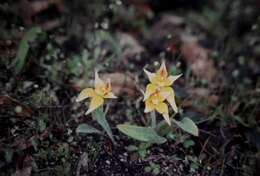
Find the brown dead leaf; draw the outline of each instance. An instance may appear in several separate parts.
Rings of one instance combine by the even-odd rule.
[[[35,21],[33,20],[35,15],[36,15],[45,10],[46,10],[52,6],[56,6],[58,11],[61,12],[62,12],[65,10],[65,6],[63,2],[63,0],[40,0],[34,1],[24,0],[20,0],[19,5],[19,14],[22,18],[25,25],[30,26],[34,25]],[[48,21],[42,24],[38,24],[45,30],[50,30],[55,28],[61,25],[61,21],[58,16],[56,19],[51,19]]]
[[[136,10],[136,14],[135,15],[140,18],[146,17],[150,15],[149,14],[153,13],[151,12],[152,10],[149,4],[150,3],[145,2],[147,1],[133,0],[128,0],[130,4],[134,6]]]
[[[213,60],[211,60],[208,56],[208,50],[199,45],[200,44],[196,41],[190,41],[188,42],[184,41],[181,47],[181,52],[185,60],[190,67],[193,73],[197,76],[209,80],[207,81],[211,81],[214,78],[216,74],[216,70],[214,66]]]
[[[88,164],[89,158],[88,160],[88,155],[85,151],[83,154],[81,154],[80,158],[77,164],[76,171],[76,176],[80,176],[81,167],[88,168]]]
[[[128,59],[140,54],[145,51],[144,47],[140,45],[140,44],[134,37],[127,33],[125,33],[119,32],[117,35],[119,40],[119,44],[120,46],[123,50],[122,54],[122,58],[127,59]]]
[[[30,176],[31,175],[32,167],[28,167],[30,166],[24,168],[17,170],[16,170],[15,174],[12,176]]]
[[[216,105],[219,101],[219,96],[216,95],[211,93],[210,89],[201,87],[196,87],[198,88],[192,88],[188,89],[188,93],[190,98],[191,96],[193,100],[200,99],[206,99],[209,105]],[[193,102],[190,104],[194,104]]]
[[[109,73],[101,74],[101,76],[100,76],[103,80],[110,79],[111,79],[111,82],[114,94],[117,96],[118,96],[125,93],[126,94],[130,96],[135,96],[137,93],[136,82],[136,78],[134,74],[130,74],[122,73],[116,72],[118,73]]]
[[[18,116],[23,117],[31,117],[33,113],[32,109],[27,106],[23,104],[17,100],[6,95],[0,95],[0,107],[3,108],[7,109],[9,111],[15,112]]]
[[[184,20],[183,18],[175,15],[164,14],[160,19],[152,28],[150,33],[149,36],[152,41],[162,40],[164,38],[170,35],[175,38],[177,37],[177,39],[184,30],[183,26],[185,25]]]
[[[33,160],[32,156],[28,155],[23,159],[23,160],[21,164],[23,166],[20,168],[21,167],[17,167],[16,172],[12,175],[15,176],[30,176],[32,171],[33,165]]]
[[[194,88],[188,89],[188,94],[192,97],[208,97],[210,93],[209,89],[200,87],[196,87],[198,88]]]

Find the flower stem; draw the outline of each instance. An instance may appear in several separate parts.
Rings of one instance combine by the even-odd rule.
[[[106,116],[105,118],[105,113],[103,111],[103,107],[101,107],[99,108],[92,113],[92,114],[95,119],[101,126],[106,132],[110,138],[113,144],[116,145],[116,141],[114,139],[111,128],[110,127],[108,122],[107,121]]]
[[[151,114],[151,126],[154,130],[156,127],[156,116],[155,111],[152,111]]]

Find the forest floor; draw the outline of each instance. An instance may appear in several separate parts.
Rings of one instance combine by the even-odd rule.
[[[260,160],[260,26],[259,2],[251,0],[247,2],[240,0],[196,1],[167,1],[163,2],[155,1],[90,1],[88,5],[82,0],[75,2],[60,2],[56,4],[50,4],[43,8],[39,5],[30,8],[30,4],[38,1],[23,1],[28,3],[15,4],[10,0],[0,4],[0,171],[0,176],[11,175],[19,176],[40,175],[99,175],[103,176],[120,175],[143,175],[244,176],[257,176]],[[148,116],[144,112],[143,96],[140,90],[144,90],[148,80],[143,70],[145,68],[152,71],[158,68],[162,60],[166,61],[169,74],[184,74],[174,84],[177,105],[180,112],[173,117],[178,120],[188,117],[196,123],[199,129],[199,136],[195,137],[174,126],[171,132],[165,135],[167,142],[160,144],[141,143],[117,131],[116,125],[127,122],[141,126],[147,126],[149,122]],[[117,145],[113,145],[108,135],[76,133],[79,124],[86,123],[102,130],[96,121],[89,115],[84,115],[88,105],[74,101],[82,89],[93,85],[94,69],[98,69],[102,78],[111,78],[113,91],[118,96],[118,100],[108,101],[106,117],[112,129]],[[34,27],[37,23],[41,28]]]

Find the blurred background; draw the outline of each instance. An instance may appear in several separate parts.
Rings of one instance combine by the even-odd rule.
[[[39,175],[186,175],[256,176],[260,167],[260,33],[260,2],[256,0],[129,0],[79,0],[75,1],[65,0],[5,0],[0,2],[0,175],[14,175],[18,176]],[[147,149],[144,158],[128,150],[129,144],[139,144],[120,133],[115,128],[116,124],[129,122],[144,126],[147,122],[141,93],[148,81],[142,68],[152,71],[158,68],[162,60],[166,61],[169,74],[184,74],[173,86],[176,94],[176,99],[180,112],[174,118],[179,119],[189,117],[196,122],[200,130],[200,137],[193,137],[181,132],[177,129],[167,136],[168,142],[162,145],[154,145]],[[93,134],[79,135],[75,131],[78,124],[84,122],[97,126],[91,117],[84,117],[87,106],[75,102],[76,97],[83,88],[93,85],[94,68],[98,69],[103,79],[111,78],[114,92],[119,98],[116,102],[109,102],[109,110],[107,116],[119,145],[114,147],[107,137]]]

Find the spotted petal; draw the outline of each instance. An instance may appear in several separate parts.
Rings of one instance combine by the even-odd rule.
[[[105,85],[104,90],[105,94],[106,93],[111,91],[112,87],[111,86],[111,81],[109,77],[106,81],[104,87]]]
[[[167,78],[168,73],[166,68],[165,61],[162,61],[162,63],[159,69],[156,73],[157,76],[163,78]]]

